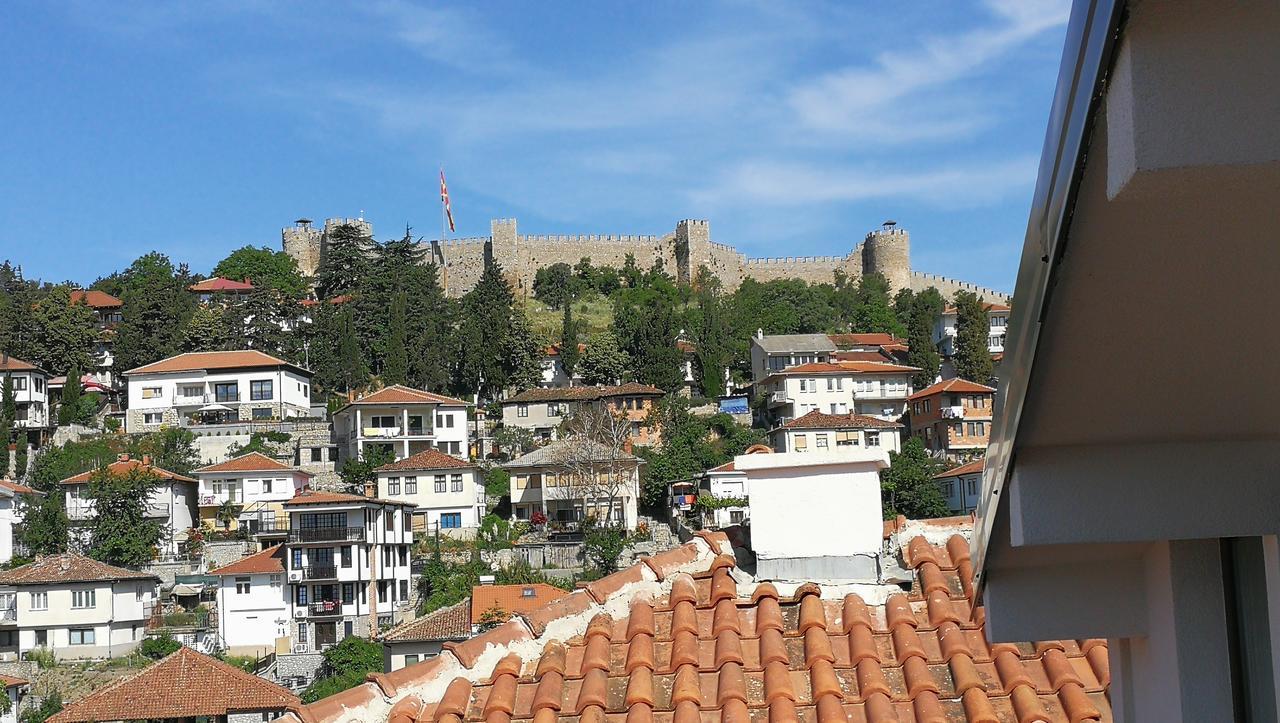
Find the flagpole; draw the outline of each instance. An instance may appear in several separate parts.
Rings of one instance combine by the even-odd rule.
[[[444,176],[443,171],[443,166],[441,163],[439,167],[440,172],[441,184],[440,203],[442,228],[440,237],[442,245],[446,238],[447,220],[445,204],[443,181]]]

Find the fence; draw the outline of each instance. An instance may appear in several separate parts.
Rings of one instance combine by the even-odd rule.
[[[558,568],[572,568],[581,567],[584,563],[583,546],[581,542],[568,542],[562,543],[546,542],[527,545],[516,545],[515,549],[525,563],[535,569],[539,569],[551,567]]]

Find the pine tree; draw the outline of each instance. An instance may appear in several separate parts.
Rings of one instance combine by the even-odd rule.
[[[695,280],[697,308],[696,322],[693,328],[695,351],[702,393],[705,397],[717,397],[724,392],[724,373],[731,361],[729,314],[726,299],[720,293],[720,282],[705,267],[701,267]]]
[[[0,394],[0,478],[8,476],[10,466],[10,453],[9,446],[13,439],[13,426],[16,415],[16,403],[14,397],[13,383],[10,375],[5,373]]]
[[[30,360],[56,375],[66,374],[70,367],[75,366],[83,369],[92,367],[94,360],[94,347],[97,337],[95,312],[84,303],[71,303],[69,286],[56,286],[33,308],[28,322],[34,334],[32,345],[35,358]]]
[[[58,424],[62,426],[69,425],[78,421],[80,410],[80,402],[82,389],[80,368],[73,365],[66,375],[66,380],[62,389],[58,412]]]
[[[26,477],[28,469],[29,439],[27,433],[19,429],[16,440],[16,447],[14,455],[14,478],[21,480]]]
[[[288,345],[286,327],[291,327],[294,320],[286,309],[292,306],[280,293],[271,288],[264,286],[256,288],[243,299],[225,311],[224,317],[232,319],[233,334],[228,346],[241,349],[248,347],[275,356],[283,356]]]
[[[222,350],[231,348],[233,336],[229,333],[225,309],[220,305],[201,305],[196,307],[182,330],[180,349],[184,352],[196,352]],[[234,346],[241,347],[237,341]]]
[[[973,292],[961,291],[955,295],[954,304],[957,312],[954,364],[957,376],[982,384],[989,383],[993,372],[993,363],[989,349],[988,339],[990,331],[990,325],[983,300]]]
[[[509,385],[519,391],[535,387],[540,382],[542,373],[540,361],[543,346],[534,335],[526,315],[519,308],[512,311],[512,323],[509,335],[508,373]]]
[[[316,292],[321,300],[328,300],[338,296],[355,294],[366,277],[369,265],[368,253],[373,241],[363,228],[353,224],[341,224],[329,230],[324,260],[317,274]]]
[[[659,283],[656,288],[646,286],[620,291],[615,298],[613,329],[620,346],[630,356],[634,380],[673,392],[684,381],[681,369],[682,358],[676,343],[679,327],[674,308],[673,287]]]
[[[580,363],[579,373],[584,383],[591,385],[620,383],[630,365],[629,357],[619,347],[616,339],[612,333],[606,331],[594,336],[587,346]]]
[[[163,533],[163,523],[146,515],[147,498],[160,482],[151,471],[138,466],[123,474],[112,474],[105,465],[91,475],[87,493],[94,502],[94,514],[89,523],[90,556],[108,564],[120,566],[140,566],[150,562]]]
[[[137,259],[122,275],[123,321],[117,326],[115,368],[128,370],[181,352],[184,328],[196,309],[195,297],[185,288],[193,281],[185,265],[175,267],[166,256],[153,252]]]
[[[369,370],[362,353],[356,333],[353,312],[350,308],[343,308],[338,313],[338,341],[336,357],[337,386],[343,391],[349,392],[364,387],[368,382]]]
[[[857,286],[856,301],[851,322],[851,330],[855,333],[888,333],[901,338],[905,333],[905,329],[895,316],[890,303],[888,281],[876,272],[862,277]]]
[[[386,355],[382,373],[382,380],[388,384],[405,384],[408,380],[408,356],[406,332],[407,295],[402,291],[395,294],[389,312],[389,330],[386,347]]]
[[[572,301],[567,301],[564,305],[561,340],[559,355],[560,361],[565,374],[572,386],[573,376],[581,355],[579,350],[578,327],[572,316]]]
[[[483,272],[475,287],[464,296],[458,334],[459,360],[457,371],[456,387],[460,393],[476,392],[486,399],[509,385],[514,370],[526,361],[514,359],[511,353],[517,340],[513,338],[513,315],[514,295],[503,274],[500,264],[487,253]]]
[[[933,329],[938,317],[943,312],[944,302],[943,298],[936,288],[930,287],[913,298],[909,316],[907,365],[921,369],[913,377],[913,387],[918,391],[934,383],[939,374],[941,360],[933,341]]]

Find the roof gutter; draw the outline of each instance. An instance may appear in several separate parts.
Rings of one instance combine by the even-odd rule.
[[[1033,370],[1040,329],[1051,303],[1055,274],[1063,253],[1096,113],[1104,96],[1125,6],[1124,0],[1079,0],[1073,5],[1043,150],[1017,279],[1002,369],[1002,382],[996,396],[994,420],[975,525],[973,548],[975,600],[980,599],[985,580],[987,550],[1000,508],[999,502],[1012,468],[1017,434]]]

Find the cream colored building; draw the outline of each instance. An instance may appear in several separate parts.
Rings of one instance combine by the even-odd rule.
[[[855,361],[803,363],[769,375],[757,387],[767,396],[766,405],[771,422],[781,424],[814,411],[835,415],[855,414],[872,416],[889,421],[897,421],[906,410],[907,399],[912,393],[912,376],[919,369],[885,362]]]
[[[471,537],[486,512],[485,491],[479,470],[475,465],[439,451],[428,449],[402,460],[377,468],[376,496],[381,499],[414,504],[413,531],[433,534],[438,530],[443,534],[455,537]]]
[[[558,440],[502,465],[510,473],[510,492],[514,518],[528,521],[537,513],[543,513],[549,521],[561,523],[577,523],[590,516],[600,519],[607,517],[633,530],[638,520],[639,468],[643,461],[628,453],[614,453],[597,443],[567,438]]]
[[[249,534],[258,539],[283,539],[288,530],[288,515],[284,512],[283,503],[307,487],[312,475],[256,452],[197,469],[192,472],[199,481],[198,495],[200,525],[217,529],[236,530],[246,526]],[[228,517],[225,512],[235,513]]]

